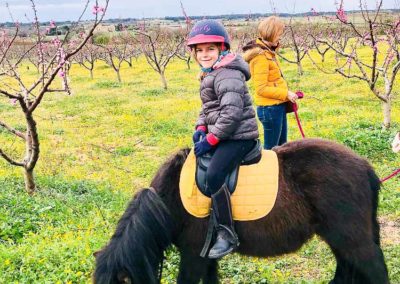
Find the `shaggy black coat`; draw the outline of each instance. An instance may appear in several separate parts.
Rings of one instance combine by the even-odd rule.
[[[279,190],[275,206],[268,215],[256,221],[236,222],[235,226],[241,242],[237,252],[242,254],[263,257],[280,255],[296,251],[315,234],[319,235],[330,247],[337,261],[337,267],[332,283],[389,283],[388,274],[380,244],[377,218],[378,194],[380,186],[379,179],[368,162],[347,148],[334,142],[318,139],[306,139],[292,142],[274,148],[278,156],[280,169],[279,178]],[[162,251],[171,243],[177,246],[182,256],[177,283],[218,283],[217,261],[199,257],[207,230],[208,218],[195,218],[186,212],[181,202],[179,194],[179,179],[182,166],[190,150],[185,148],[171,157],[158,171],[151,184],[155,191],[144,189],[137,194],[120,220],[115,233],[108,245],[97,256],[96,269],[93,277],[94,283],[158,283],[157,273],[162,257]]]

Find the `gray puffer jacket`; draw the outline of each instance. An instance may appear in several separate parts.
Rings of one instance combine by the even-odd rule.
[[[245,81],[250,80],[250,73],[248,65],[240,55],[236,55],[235,59],[226,65],[209,73],[203,78],[200,88],[200,95],[202,102],[202,108],[196,127],[202,125],[206,126],[209,133],[211,133],[221,140],[228,140],[226,139],[238,140],[255,139],[259,137],[258,127],[251,98]]]

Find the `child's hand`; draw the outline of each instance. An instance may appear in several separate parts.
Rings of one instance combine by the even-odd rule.
[[[205,131],[201,130],[196,130],[193,135],[192,140],[193,138],[193,143],[199,142],[202,138],[206,137],[206,135]]]
[[[291,91],[288,91],[288,95],[287,96],[290,102],[291,101],[293,103],[295,103],[298,98],[297,94]]]
[[[199,142],[195,143],[194,150],[196,158],[197,157],[199,157],[211,150],[213,146],[208,142],[206,137],[205,137]]]

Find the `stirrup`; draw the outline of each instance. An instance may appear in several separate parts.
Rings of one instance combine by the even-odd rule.
[[[218,229],[221,230],[221,229],[228,233],[230,238],[229,240],[226,240],[237,247],[240,245],[239,239],[237,234],[236,233],[232,228],[225,225],[219,224],[217,228],[218,231]]]
[[[220,229],[224,231],[223,232],[219,232],[219,234],[223,234],[228,237],[229,238],[227,238],[222,235],[218,236],[216,241],[210,251],[208,255],[209,260],[210,259],[219,259],[230,253],[235,250],[238,246],[239,245],[238,238],[236,237],[232,239],[232,237],[231,233],[229,233],[224,229]],[[214,248],[214,253],[213,251]]]

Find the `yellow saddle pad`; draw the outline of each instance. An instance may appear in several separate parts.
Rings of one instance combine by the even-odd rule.
[[[255,220],[266,216],[272,209],[275,203],[278,189],[278,182],[279,168],[277,156],[274,151],[267,150],[263,150],[261,162],[247,166],[241,166],[239,172],[238,182],[235,190],[231,197],[233,216],[234,220],[244,221]],[[195,180],[196,160],[193,149],[192,149],[187,158],[183,166],[181,173],[179,186],[181,199],[185,209],[192,215],[200,218],[207,217],[210,211],[211,199],[201,193],[196,184]]]

